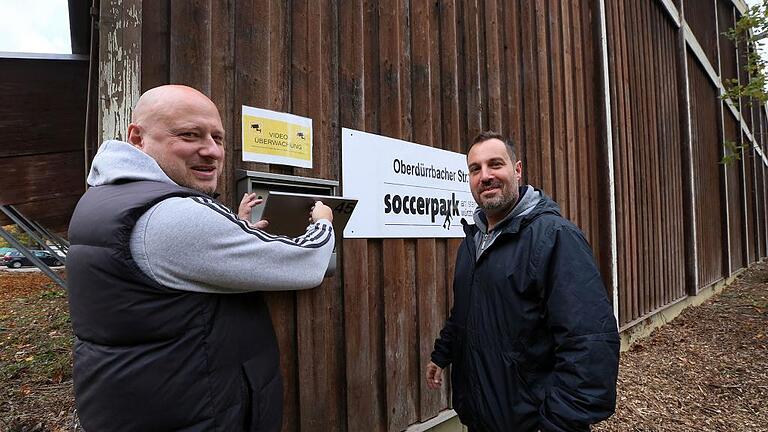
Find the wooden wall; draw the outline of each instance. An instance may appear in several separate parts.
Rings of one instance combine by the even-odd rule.
[[[737,46],[721,34],[734,25],[739,13],[731,0],[698,1],[620,0],[606,2],[606,16],[616,205],[618,288],[620,326],[626,329],[664,308],[721,280],[734,272],[765,256],[765,161],[752,148],[753,144],[762,145],[762,138],[754,138],[766,127],[764,110],[745,99],[731,105],[720,100],[722,82],[727,79],[746,80],[745,63],[747,46]],[[725,142],[746,146],[739,154],[740,159],[728,164],[721,163],[727,151]]]
[[[622,325],[628,323],[685,296],[685,250],[683,207],[683,168],[679,104],[680,84],[677,80],[679,65],[677,59],[677,30],[656,1],[624,0],[606,3],[610,79],[616,188],[616,209],[619,280],[619,316]]]
[[[0,172],[3,180],[0,186],[0,203],[13,205],[26,216],[57,232],[66,232],[71,214],[77,201],[84,191],[85,184],[83,143],[84,137],[86,87],[89,62],[82,60],[0,58],[0,135],[2,139],[0,146]],[[0,214],[0,225],[11,223],[4,214]]]
[[[723,256],[727,254],[727,245],[723,244],[723,229],[727,226],[723,207],[720,175],[721,171],[720,161],[722,157],[722,140],[720,130],[720,118],[718,108],[719,103],[717,90],[695,58],[688,53],[688,63],[692,140],[693,145],[694,181],[694,189],[696,217],[696,235],[698,250],[698,287],[705,287],[722,279],[727,274],[723,264]]]
[[[401,0],[210,0],[178,1],[101,0],[101,99],[107,107],[102,114],[101,131],[106,138],[124,133],[129,111],[141,91],[166,83],[183,83],[203,90],[219,107],[228,137],[225,175],[220,187],[225,204],[236,205],[234,170],[245,169],[337,180],[341,182],[340,129],[347,127],[464,153],[470,140],[480,130],[493,129],[514,137],[527,181],[545,190],[588,235],[609,289],[615,286],[620,326],[625,329],[766,255],[764,160],[748,149],[736,163],[720,165],[725,139],[752,146],[751,124],[768,131],[764,111],[742,105],[734,110],[720,101],[717,75],[743,78],[743,49],[717,36],[737,15],[731,0],[710,0],[705,8],[692,1],[606,0],[607,83],[603,81],[599,0],[443,0],[436,2]],[[452,302],[451,280],[458,240],[426,239],[344,240],[340,272],[315,290],[268,295],[286,379],[284,430],[399,431],[449,408],[449,391],[429,392],[423,384],[422,370]],[[241,162],[240,108],[243,104],[311,117],[314,125],[314,168],[306,169]]]
[[[139,84],[141,91],[165,83],[183,83],[203,90],[219,105],[228,137],[227,174],[220,188],[226,203],[235,205],[233,170],[239,168],[340,180],[340,127],[348,127],[464,153],[470,140],[480,130],[493,129],[514,137],[527,180],[557,198],[565,213],[585,230],[599,257],[607,255],[600,243],[600,193],[604,163],[600,159],[596,92],[593,2],[579,0],[410,2],[402,0],[274,1],[199,0],[142,2],[140,19],[129,17],[133,2],[102,1],[101,20],[108,23],[99,45],[104,48],[120,31],[120,20],[131,20],[131,31],[121,33],[139,60]],[[408,239],[343,241],[341,272],[315,290],[268,295],[280,343],[282,365],[286,380],[284,430],[395,431],[428,419],[448,408],[448,391],[429,392],[423,384],[422,372],[451,303],[450,285],[458,240]],[[244,104],[311,117],[314,123],[314,169],[303,169],[241,162],[240,107]],[[102,100],[111,100],[117,79],[102,67]],[[132,77],[119,77],[131,89]],[[131,65],[135,58],[126,58],[122,64]]]

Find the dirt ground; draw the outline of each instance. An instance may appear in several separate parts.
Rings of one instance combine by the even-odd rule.
[[[711,431],[768,431],[768,265],[761,263],[746,272],[724,292],[698,307],[688,308],[678,318],[622,354],[616,415],[593,429],[600,432]],[[0,432],[71,431],[73,427],[73,405],[70,352],[72,340],[65,294],[41,273],[0,271]]]
[[[599,431],[673,431],[677,432],[730,431],[768,431],[768,265],[760,262],[746,272],[730,287],[700,306],[688,308],[677,318],[663,327],[622,355],[620,366],[617,410],[615,416],[593,429]]]

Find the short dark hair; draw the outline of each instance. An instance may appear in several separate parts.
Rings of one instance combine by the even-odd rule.
[[[511,138],[508,138],[503,135],[499,133],[494,131],[487,130],[481,132],[475,136],[467,152],[475,145],[486,141],[492,139],[497,139],[503,142],[506,148],[511,161],[513,162],[517,162],[516,153],[514,148],[514,144]]]

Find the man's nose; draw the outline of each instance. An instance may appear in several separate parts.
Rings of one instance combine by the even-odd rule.
[[[492,171],[486,167],[482,167],[480,173],[480,178],[482,182],[487,183],[485,182],[490,182],[493,178]]]
[[[223,146],[219,145],[213,138],[209,136],[205,141],[205,143],[200,150],[199,154],[204,157],[211,158],[216,160],[220,160],[224,158],[224,153]]]

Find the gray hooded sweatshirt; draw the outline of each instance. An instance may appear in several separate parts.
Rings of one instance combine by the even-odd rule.
[[[526,185],[519,188],[520,196],[517,203],[503,219],[496,224],[496,228],[501,227],[513,219],[524,216],[531,212],[541,199],[541,193],[530,185]],[[477,206],[472,218],[479,229],[474,239],[476,246],[476,259],[479,260],[482,255],[496,239],[498,235],[502,230],[496,229],[488,231],[487,221],[484,210]]]
[[[264,231],[252,228],[229,209],[212,199],[196,197],[173,197],[156,204],[140,217],[131,234],[130,247],[133,258],[143,272],[157,282],[167,287],[179,290],[206,293],[234,293],[264,290],[291,290],[313,288],[321,283],[334,247],[334,234],[330,222],[322,220],[310,225],[304,235],[294,238],[271,235]],[[112,140],[103,143],[94,159],[87,181],[91,187],[125,181],[147,180],[175,184],[162,170],[153,158],[128,143]]]

